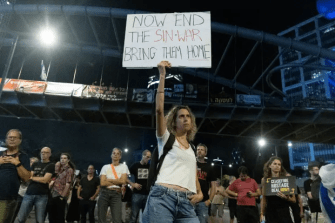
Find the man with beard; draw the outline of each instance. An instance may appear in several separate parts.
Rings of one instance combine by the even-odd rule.
[[[256,181],[248,176],[248,170],[246,166],[242,166],[238,168],[239,178],[230,185],[226,191],[228,195],[233,197],[237,197],[237,219],[239,223],[259,223],[259,217],[258,210],[256,206],[256,201],[255,197],[261,196],[261,192]]]
[[[130,168],[130,172],[135,178],[135,183],[131,182],[128,178],[128,183],[132,186],[133,190],[131,206],[131,218],[130,223],[135,223],[138,217],[138,216],[140,209],[144,210],[146,201],[148,196],[149,192],[146,188],[150,165],[148,163],[151,158],[151,152],[148,150],[144,150],[142,154],[142,158],[140,162],[137,162],[133,164]]]
[[[307,193],[309,207],[312,214],[311,219],[312,217],[312,222],[318,222],[318,218],[319,219],[323,218],[321,209],[320,204],[319,195],[321,180],[319,173],[320,163],[316,161],[311,161],[308,166],[309,172],[311,175],[310,179],[309,179],[304,182],[304,188],[306,195]]]
[[[215,195],[216,187],[216,178],[214,175],[214,171],[213,169],[204,159],[207,154],[208,149],[206,145],[200,143],[197,147],[197,173],[199,181],[203,195],[203,200],[200,202],[196,204],[195,209],[197,215],[199,219],[200,223],[206,223],[208,218],[208,208],[210,205]],[[210,188],[210,195],[208,195],[208,192]]]
[[[11,222],[14,217],[15,212],[17,204],[17,198],[21,180],[28,181],[31,175],[30,170],[29,160],[28,155],[20,151],[19,147],[22,141],[22,133],[16,129],[12,129],[7,132],[6,137],[6,142],[7,150],[0,153],[0,214],[0,223],[6,223]]]

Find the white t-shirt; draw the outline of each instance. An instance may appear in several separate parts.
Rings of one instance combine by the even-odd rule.
[[[120,162],[118,166],[114,166],[118,179],[121,178],[122,174],[126,174],[129,175],[130,173],[127,165]],[[101,175],[105,175],[107,179],[117,179],[114,176],[111,166],[111,164],[107,164],[103,166],[100,173],[100,177]],[[120,188],[120,186],[114,185],[113,186],[109,186],[106,188]]]
[[[165,183],[173,185],[177,185],[181,187],[185,188],[192,192],[196,193],[196,159],[195,154],[191,146],[186,150],[180,147],[179,143],[176,139],[171,150],[167,153],[157,177],[156,183]],[[170,135],[167,129],[162,137],[157,137],[158,144],[159,158],[163,153],[163,149]]]

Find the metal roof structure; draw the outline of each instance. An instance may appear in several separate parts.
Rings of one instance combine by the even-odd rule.
[[[335,52],[314,45],[266,33],[220,23],[212,22],[213,54],[217,55],[213,60],[213,67],[209,69],[173,69],[174,72],[179,72],[199,81],[227,87],[238,93],[260,95],[263,103],[259,106],[211,103],[208,99],[195,101],[183,99],[166,101],[166,111],[174,104],[186,104],[190,106],[195,115],[200,133],[217,135],[219,137],[231,137],[256,138],[262,136],[270,140],[318,142],[316,143],[335,143],[332,131],[335,127],[334,106],[304,107],[297,106],[289,99],[278,95],[268,87],[264,88],[263,80],[277,62],[279,55],[270,59],[266,69],[259,65],[256,78],[248,76],[254,62],[259,61],[265,50],[264,46],[270,48],[280,47],[300,51],[313,56],[335,60]],[[56,47],[54,59],[56,65],[52,67],[58,75],[52,81],[58,82],[90,84],[103,76],[105,82],[113,82],[131,88],[146,86],[146,80],[153,72],[143,73],[131,70],[126,71],[121,67],[126,14],[142,14],[150,12],[113,8],[66,5],[10,5],[0,5],[0,15],[11,15],[10,22],[1,24],[1,32],[5,34],[0,37],[1,52],[6,52],[8,56],[1,59],[4,69],[3,78],[17,78],[35,80],[34,73],[39,73],[41,54],[46,55],[46,51],[34,37],[41,24],[57,27],[61,31],[61,43]],[[41,94],[26,94],[19,92],[1,92],[0,115],[6,117],[27,118],[126,126],[133,128],[155,128],[155,114],[154,103],[132,102],[129,94],[126,101],[109,101],[98,99],[87,99]],[[244,41],[242,63],[230,66],[232,59],[228,58],[237,40]],[[23,63],[37,63],[35,67],[23,68]],[[139,79],[129,81],[129,75],[133,74]],[[128,76],[125,81],[118,79],[119,75]],[[11,51],[13,55],[12,64],[10,59]],[[107,76],[106,73],[118,74]]]

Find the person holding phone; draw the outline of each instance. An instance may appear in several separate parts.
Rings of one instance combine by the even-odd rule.
[[[261,195],[261,192],[256,181],[248,176],[248,170],[246,166],[242,166],[238,168],[239,178],[230,185],[226,191],[228,195],[232,196],[237,198],[237,219],[239,223],[259,223],[259,216],[258,209],[256,205],[256,200],[255,198]]]

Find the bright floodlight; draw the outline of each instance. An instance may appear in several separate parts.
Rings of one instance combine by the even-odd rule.
[[[229,164],[230,169],[232,166],[232,164]]]
[[[214,163],[211,163],[212,166],[214,166]]]
[[[56,40],[56,35],[54,31],[50,29],[46,29],[40,32],[40,39],[43,44],[47,46],[51,46],[55,44]]]
[[[288,146],[291,147],[292,145],[291,141],[290,143],[289,141]]]
[[[128,151],[127,147],[124,151],[127,153]]]
[[[258,142],[259,146],[263,147],[266,143],[264,139],[260,139]]]

